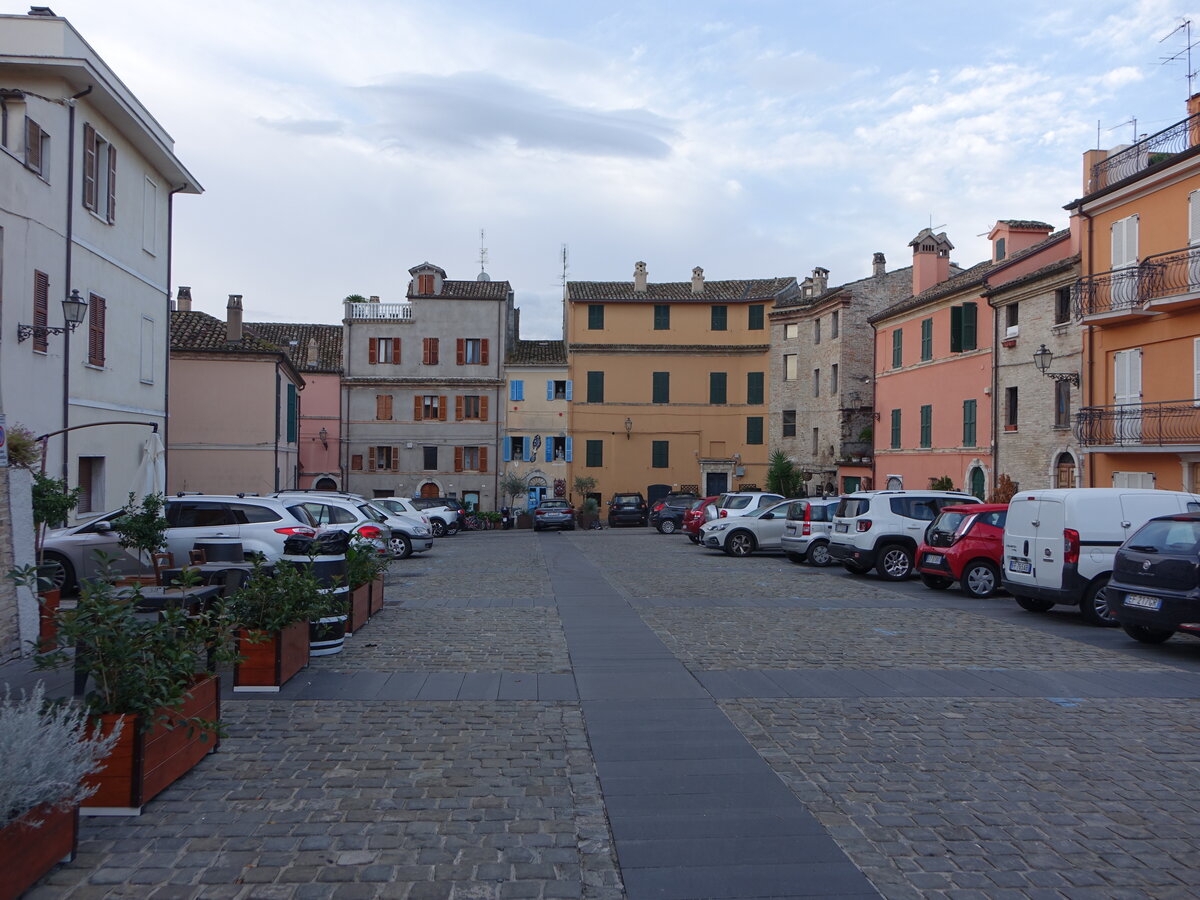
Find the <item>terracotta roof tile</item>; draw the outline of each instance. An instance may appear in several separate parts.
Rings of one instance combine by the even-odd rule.
[[[200,311],[172,311],[170,322],[171,350],[196,350],[278,354],[282,352],[279,347],[261,338],[248,325],[243,325],[243,335],[240,341],[230,343],[227,339],[227,322]]]
[[[512,290],[509,281],[445,280],[442,283],[442,293],[435,295],[409,293],[409,299],[480,299],[505,300]]]
[[[790,276],[764,279],[705,281],[703,293],[693,294],[691,282],[648,283],[646,292],[634,292],[632,281],[614,282],[574,281],[567,284],[568,300],[578,302],[594,301],[615,302],[692,302],[698,303],[729,302],[778,301],[799,290],[795,277]]]
[[[342,349],[343,327],[338,325],[299,323],[256,322],[246,324],[255,334],[278,347],[287,354],[294,367],[299,371],[342,372]],[[315,339],[315,355],[309,355]]]
[[[508,356],[507,364],[516,366],[525,365],[567,366],[566,346],[563,340],[518,340]]]

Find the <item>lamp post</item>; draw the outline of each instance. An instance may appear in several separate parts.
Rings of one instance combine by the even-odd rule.
[[[322,427],[319,431],[318,436],[323,445],[324,449],[328,449],[328,432],[326,428]]]
[[[627,440],[631,438],[631,434],[633,427],[633,423],[631,418],[627,417],[624,422],[624,426],[627,438]]]
[[[1044,377],[1048,377],[1057,382],[1067,382],[1078,388],[1080,384],[1080,375],[1074,372],[1066,373],[1058,373],[1048,371],[1054,355],[1043,343],[1033,355],[1035,366]]]
[[[86,314],[88,303],[79,293],[78,289],[72,289],[70,295],[62,301],[65,326],[61,327],[35,324],[29,325],[18,323],[18,343],[24,342],[27,338],[36,337],[43,339],[52,334],[58,335],[73,332],[83,320]]]

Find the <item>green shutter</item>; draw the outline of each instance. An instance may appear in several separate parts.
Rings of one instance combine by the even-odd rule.
[[[963,303],[962,312],[962,327],[961,350],[966,351],[977,349],[977,303]]]
[[[763,417],[747,417],[746,443],[749,445],[761,445],[763,442]]]
[[[932,409],[931,405],[925,405],[920,408],[920,446],[924,448],[931,448],[931,431]]]
[[[665,304],[658,304],[654,306],[654,324],[653,326],[655,330],[670,330],[670,306]]]
[[[763,305],[750,305],[748,312],[748,330],[760,330],[764,329],[764,309]]]
[[[950,308],[951,317],[950,340],[950,352],[961,352],[963,348],[962,336],[963,328],[963,309],[959,306],[954,306]]]
[[[669,468],[669,441],[652,441],[652,468]]]
[[[764,403],[764,372],[749,372],[747,375],[747,403],[751,405],[760,405]]]
[[[588,304],[588,326],[589,330],[604,330],[604,306],[601,304]]]
[[[604,372],[590,371],[587,374],[587,402],[592,403],[600,403],[604,402]]]
[[[976,426],[977,404],[976,400],[972,399],[963,401],[963,447],[972,447],[976,446]]]
[[[727,330],[727,318],[728,308],[724,305],[715,305],[711,307],[711,330],[716,331],[723,331]]]
[[[601,467],[603,464],[603,440],[586,440],[586,467]]]
[[[891,434],[890,447],[898,450],[901,446],[901,409],[893,409],[891,412]]]
[[[900,368],[903,364],[902,360],[903,356],[902,350],[903,342],[903,333],[901,328],[897,328],[892,333],[892,368]]]
[[[298,427],[297,390],[295,384],[289,383],[287,386],[287,421],[286,438],[289,443],[296,443],[298,436]]]
[[[666,372],[654,372],[652,375],[652,403],[669,403],[669,383],[670,373]]]
[[[921,361],[927,361],[932,359],[932,333],[933,319],[926,319],[921,321]]]
[[[725,404],[727,401],[727,375],[723,372],[714,372],[710,374],[710,404]]]

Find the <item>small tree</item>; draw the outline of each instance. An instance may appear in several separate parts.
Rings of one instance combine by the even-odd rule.
[[[41,563],[45,532],[48,527],[58,527],[64,525],[70,512],[78,506],[82,492],[81,488],[70,489],[66,480],[51,477],[36,471],[32,488],[32,505],[35,530],[35,549],[39,566]]]
[[[113,530],[118,534],[118,542],[122,548],[136,550],[139,561],[145,565],[149,564],[152,554],[160,550],[165,542],[168,522],[162,514],[165,504],[165,497],[161,494],[147,494],[139,504],[136,500],[134,492],[129,492],[128,500],[120,516],[113,521]]]
[[[358,294],[350,294],[344,298],[344,302],[367,302],[367,298],[362,295]]]
[[[770,456],[767,478],[767,490],[788,497],[799,496],[803,490],[802,474],[788,456],[781,450],[776,449]]]
[[[5,441],[7,446],[8,462],[10,467],[32,470],[39,462],[41,458],[41,443],[29,429],[19,425],[15,425],[7,430]]]
[[[499,486],[501,495],[507,499],[507,506],[511,507],[515,505],[516,498],[526,494],[527,488],[525,479],[515,472],[506,472],[500,479]]]
[[[595,478],[590,476],[575,476],[573,483],[574,491],[580,495],[582,504],[590,494],[595,491],[597,482]]]
[[[1009,503],[1019,489],[1018,485],[1012,481],[1010,477],[1006,474],[1001,474],[998,477],[996,486],[989,499],[990,503]]]
[[[943,476],[939,478],[930,477],[930,489],[942,491],[954,491],[955,489],[951,476]]]

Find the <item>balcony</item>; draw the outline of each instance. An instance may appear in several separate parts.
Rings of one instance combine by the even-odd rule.
[[[349,318],[355,321],[369,321],[410,322],[414,321],[412,305],[408,303],[390,302],[353,302],[347,304],[349,311]]]
[[[1200,143],[1200,114],[1192,116],[1113,154],[1092,166],[1089,181],[1089,194],[1101,190],[1141,171],[1166,161]]]
[[[1081,446],[1144,449],[1150,447],[1175,447],[1200,445],[1200,398],[1181,400],[1085,407],[1077,411],[1074,431]]]
[[[1115,322],[1149,315],[1190,304],[1200,299],[1200,245],[1167,252],[1148,257],[1137,266],[1105,272],[1079,280],[1071,289],[1075,317],[1087,321]]]

